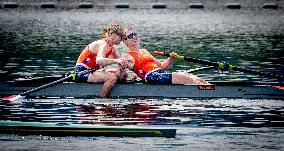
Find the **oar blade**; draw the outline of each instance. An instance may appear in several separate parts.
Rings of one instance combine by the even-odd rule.
[[[17,102],[22,100],[25,99],[25,96],[19,95],[10,95],[12,96],[8,96],[1,98],[1,101],[6,102]]]

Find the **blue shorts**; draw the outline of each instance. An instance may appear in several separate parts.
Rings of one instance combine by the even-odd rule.
[[[172,84],[172,75],[171,73],[167,73],[163,70],[162,69],[158,69],[156,70],[151,72],[147,74],[146,79],[146,83],[158,85],[163,85]]]
[[[75,81],[78,82],[87,82],[88,78],[90,74],[90,73],[84,75],[78,76],[78,74],[76,76]],[[78,73],[82,71],[88,70],[87,69],[87,68],[81,65],[76,65],[75,68],[75,73]]]

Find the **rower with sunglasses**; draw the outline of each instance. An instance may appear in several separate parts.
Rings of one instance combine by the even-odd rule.
[[[128,61],[128,68],[131,70],[139,77],[147,83],[152,84],[201,84],[205,85],[209,84],[209,83],[203,80],[192,74],[181,72],[176,72],[168,73],[165,71],[171,64],[177,56],[177,54],[175,53],[171,53],[173,57],[169,57],[168,59],[163,62],[158,61],[155,57],[154,57],[145,49],[140,49],[140,40],[138,35],[131,29],[127,29],[125,33],[125,34],[127,38],[123,41],[130,51],[126,54],[123,54],[122,57],[126,58]]]

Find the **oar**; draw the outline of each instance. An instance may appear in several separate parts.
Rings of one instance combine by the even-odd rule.
[[[179,56],[179,55],[175,58],[178,60],[182,60],[195,63],[211,66],[215,66],[214,67],[223,71],[227,71],[231,70],[238,71],[246,73],[252,74],[269,78],[277,79],[281,81],[284,81],[284,76],[278,75],[271,73],[266,73],[249,69],[241,68],[242,67],[237,67],[227,63],[223,63],[213,62],[207,60],[203,60],[194,58],[187,56]],[[159,52],[155,51],[154,53],[158,55],[163,56],[173,57],[171,53]]]
[[[20,95],[15,96],[5,97],[5,100],[14,101],[20,99],[24,99],[26,95],[28,95],[37,91],[44,89],[48,87],[50,87],[63,82],[65,81],[72,80],[70,79],[75,80],[77,74],[77,76],[82,76],[91,72],[95,71],[97,69],[87,69],[89,70],[85,70],[78,73],[73,73],[69,75],[68,76],[63,78],[47,84],[45,84],[36,88],[34,88],[30,90],[19,94]]]
[[[184,71],[184,72],[191,73],[198,72],[206,70],[215,69],[215,67],[213,66],[208,66],[204,67],[196,68]]]

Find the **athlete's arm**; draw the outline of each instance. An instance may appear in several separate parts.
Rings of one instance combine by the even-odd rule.
[[[117,48],[115,47],[111,48],[113,49],[113,51],[111,55],[114,56],[112,57],[117,59],[121,57],[119,53],[118,52]]]
[[[172,58],[168,58],[168,59],[161,63],[161,69],[166,70],[167,70],[172,63],[174,59]]]
[[[169,67],[173,62],[177,55],[176,53],[172,52],[173,53],[173,57],[169,57],[168,59],[161,63],[161,69],[166,70],[169,68]]]
[[[128,63],[127,62],[127,67],[129,70],[133,70],[134,64],[135,66],[135,61],[132,57],[132,56],[127,53],[123,53],[122,55],[121,53],[121,58],[122,58],[126,59]]]
[[[112,64],[118,64],[124,66],[126,65],[123,65],[127,63],[127,61],[125,59],[121,58],[116,59],[106,58],[105,55],[106,57],[107,48],[106,44],[104,44],[100,46],[99,45],[98,49],[96,61],[96,64],[103,66],[106,66]]]
[[[168,59],[163,62],[161,62],[153,56],[152,55],[151,53],[147,51],[154,59],[156,64],[160,66],[161,68],[161,69],[165,70],[170,66],[173,61],[173,59],[169,57]]]

